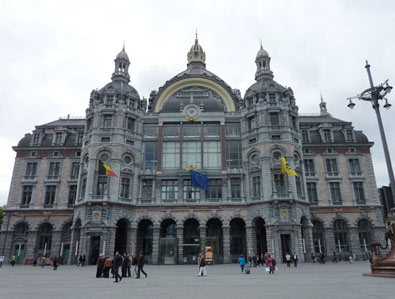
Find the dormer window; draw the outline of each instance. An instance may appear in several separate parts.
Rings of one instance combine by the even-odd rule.
[[[107,105],[112,105],[113,103],[113,95],[108,95],[107,98]]]
[[[112,116],[110,115],[104,115],[104,128],[110,128],[112,125]]]
[[[256,120],[255,116],[252,116],[248,118],[248,130],[251,130],[256,128]]]
[[[135,119],[131,117],[128,117],[127,120],[127,129],[131,131],[135,131]]]
[[[349,129],[347,129],[346,132],[347,141],[352,142],[354,140],[353,135],[353,130]]]
[[[323,130],[324,142],[331,142],[331,130],[329,129],[325,129]]]
[[[33,145],[39,145],[40,138],[40,134],[37,133],[33,135]]]
[[[84,133],[78,133],[77,136],[77,144],[82,144],[83,134]]]
[[[55,145],[61,145],[62,143],[62,141],[63,133],[59,132],[57,132],[55,136]]]
[[[304,142],[304,143],[309,141],[309,137],[308,130],[302,130],[302,142]]]
[[[275,113],[270,113],[270,125],[273,126],[279,126],[279,115],[276,111]]]

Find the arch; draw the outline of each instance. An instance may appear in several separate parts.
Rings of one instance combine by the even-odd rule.
[[[170,85],[163,90],[160,95],[156,103],[155,108],[155,113],[159,113],[162,109],[166,101],[177,91],[183,88],[189,87],[196,86],[196,85],[205,87],[211,89],[217,93],[223,100],[227,108],[227,112],[235,112],[236,108],[233,100],[231,96],[226,89],[217,83],[209,79],[193,77],[194,78],[187,78],[179,80]]]
[[[185,222],[189,220],[189,219],[193,219],[197,221],[199,224],[200,226],[200,222],[201,222],[199,218],[195,215],[193,214],[191,214],[187,216],[182,219],[182,221],[181,221],[183,226],[185,226]]]
[[[42,219],[36,226],[36,230],[38,231],[42,225],[47,223],[51,225],[53,230],[55,230],[55,224],[53,223],[48,219]]]
[[[16,236],[23,236],[27,235],[29,227],[27,223],[24,221],[22,221],[13,226],[15,227],[13,229],[13,234]]]
[[[169,219],[173,220],[177,225],[179,224],[178,221],[178,219],[172,215],[167,214],[167,215],[162,216],[159,220],[158,222],[161,224],[164,220]]]
[[[200,251],[200,234],[199,225],[200,227],[199,221],[195,218],[190,217],[184,221],[183,225],[184,229],[183,233],[184,255],[184,260],[186,257],[187,263],[195,263],[197,255]]]
[[[335,245],[340,253],[345,252],[349,252],[350,250],[349,230],[349,226],[345,220],[340,218],[337,218],[333,223],[334,234],[335,240]]]
[[[217,217],[211,217],[206,223],[206,246],[210,246],[212,247],[213,257],[213,262],[214,264],[223,263],[223,222]]]
[[[358,221],[358,233],[360,245],[361,252],[363,252],[367,253],[368,251],[368,247],[373,241],[373,230],[371,221],[367,218],[363,218]]]
[[[50,223],[49,222],[45,222],[39,225],[38,229],[36,243],[36,247],[37,251],[43,255],[50,256],[50,252],[52,244],[52,234],[54,226]]]
[[[175,238],[176,236],[176,223],[173,218],[165,218],[165,219],[161,221],[160,236],[160,238]]]
[[[264,156],[269,156],[271,157],[274,151],[279,150],[277,151],[282,151],[282,152],[285,157],[290,155],[287,149],[283,146],[278,144],[275,144],[271,146],[264,152]]]
[[[103,153],[108,152],[110,155],[109,160],[114,160],[115,158],[114,150],[112,148],[105,146],[106,147],[101,147],[96,150],[93,155],[93,156],[95,160],[99,159],[99,155]]]
[[[349,220],[341,215],[338,215],[332,219],[330,225],[332,227],[334,227],[334,223],[338,220],[342,220],[346,222],[347,226],[349,227],[351,226]]]
[[[248,221],[244,218],[245,217],[240,215],[240,214],[235,214],[231,216],[230,216],[228,220],[228,224],[230,227],[230,223],[235,219],[241,219],[244,223],[245,226],[247,222]]]
[[[143,220],[147,220],[151,222],[153,224],[151,225],[156,225],[156,223],[153,217],[147,215],[143,215],[136,219],[134,223],[136,224],[137,228],[138,228],[140,224]]]
[[[255,247],[256,253],[256,254],[260,256],[268,251],[267,246],[266,225],[265,221],[263,217],[257,216],[252,221],[253,226],[255,230],[256,248]]]
[[[312,230],[314,253],[318,254],[322,252],[326,252],[326,247],[324,235],[324,224],[322,220],[318,218],[313,218],[312,221],[313,226]]]
[[[130,221],[126,218],[122,218],[117,221],[116,227],[117,225],[116,232],[114,248],[114,253],[118,252],[122,255],[127,252],[127,247],[129,236]]]
[[[147,261],[148,262],[152,262],[153,242],[153,234],[154,224],[151,220],[147,218],[143,218],[138,222],[137,237],[137,250],[138,252],[142,251],[144,254]]]
[[[30,227],[29,223],[24,220],[20,220],[16,222],[15,222],[11,230],[14,231],[15,231],[16,227],[21,224],[26,224],[27,226],[27,230],[30,230]]]
[[[229,222],[230,228],[230,249],[232,262],[236,262],[240,254],[244,254],[245,257],[247,253],[246,246],[246,224],[245,220],[240,217],[233,217],[231,221]]]

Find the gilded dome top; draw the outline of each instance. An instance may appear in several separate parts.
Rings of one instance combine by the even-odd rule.
[[[127,61],[129,61],[129,59],[127,54],[125,50],[125,46],[123,46],[123,48],[121,52],[116,56],[116,59],[123,59]]]
[[[199,44],[197,35],[196,33],[195,41],[187,55],[188,63],[188,64],[194,62],[200,62],[204,64],[205,64],[206,56],[206,55],[203,49]]]

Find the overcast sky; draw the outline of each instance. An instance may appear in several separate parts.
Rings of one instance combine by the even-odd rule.
[[[335,117],[352,122],[357,130],[362,130],[375,145],[372,150],[374,167],[378,186],[389,183],[376,117],[370,103],[358,102],[354,110],[348,110],[346,98],[357,94],[369,87],[364,60],[369,60],[375,85],[388,79],[391,85],[395,85],[395,2],[391,1],[228,1],[148,1],[8,1],[0,0],[0,152],[2,159],[0,177],[0,204],[6,204],[14,165],[15,153],[12,149],[26,133],[31,133],[35,127],[68,115],[84,117],[91,89],[100,88],[110,81],[115,59],[125,40],[130,61],[131,84],[147,99],[151,90],[156,90],[172,77],[186,68],[186,54],[193,43],[196,27],[199,35],[199,41],[206,53],[207,68],[227,82],[233,88],[240,89],[243,95],[248,87],[254,83],[255,61],[260,39],[272,58],[271,65],[276,82],[293,88],[300,113],[319,113],[320,91],[331,114]],[[391,154],[395,148],[395,107],[381,111]],[[391,93],[388,100],[393,101],[394,97]]]

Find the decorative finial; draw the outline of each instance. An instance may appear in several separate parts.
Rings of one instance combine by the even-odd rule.
[[[125,51],[125,41],[124,39],[123,47],[123,51]]]
[[[262,39],[260,39],[260,49],[263,50]]]
[[[199,42],[198,41],[198,34],[197,29],[196,27],[195,36],[195,43]]]
[[[320,92],[320,96],[321,102],[323,102],[323,98],[321,90]]]

